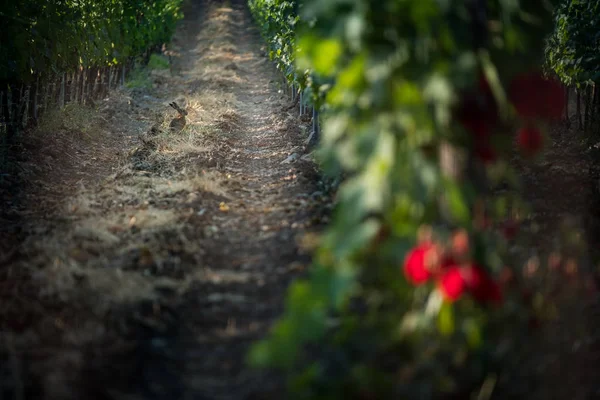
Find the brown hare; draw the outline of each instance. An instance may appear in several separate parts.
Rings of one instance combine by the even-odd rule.
[[[173,102],[172,103],[168,104],[178,112],[177,118],[176,116],[170,123],[170,128],[172,131],[179,132],[183,130],[186,125],[186,121],[187,111],[178,106],[177,103]]]

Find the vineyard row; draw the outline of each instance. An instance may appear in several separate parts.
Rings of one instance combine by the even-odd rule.
[[[93,0],[58,2],[51,0],[26,0],[5,7],[0,14],[0,18],[3,28],[0,32],[0,87],[0,171],[5,168],[8,155],[8,147],[15,135],[32,125],[49,109],[63,106],[69,103],[91,103],[95,99],[105,96],[111,88],[124,83],[126,75],[140,58],[147,62],[150,53],[169,41],[174,31],[176,23],[182,16],[180,10],[181,0],[158,0],[150,3],[140,0]]]

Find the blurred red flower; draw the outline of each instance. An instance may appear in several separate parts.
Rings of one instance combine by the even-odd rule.
[[[466,290],[466,282],[463,276],[459,267],[455,266],[450,266],[447,270],[443,275],[439,283],[439,288],[443,296],[446,301],[453,302],[459,299]]]
[[[423,284],[429,280],[431,276],[431,272],[426,268],[425,261],[426,253],[435,246],[431,243],[427,242],[419,245],[411,250],[406,256],[404,263],[404,273],[408,281],[415,285],[419,285]]]
[[[560,119],[563,113],[565,105],[563,88],[559,81],[552,79],[546,79],[539,71],[535,71],[518,75],[511,81],[508,91],[509,99],[516,109],[519,115],[526,118],[540,118],[552,120]]]
[[[503,300],[501,291],[499,285],[494,280],[490,278],[486,271],[478,265],[473,264],[463,269],[463,275],[465,279],[467,288],[473,297],[478,301],[482,303],[487,303],[500,304]]]

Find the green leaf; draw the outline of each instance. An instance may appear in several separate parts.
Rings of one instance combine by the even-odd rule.
[[[478,323],[474,319],[470,318],[464,321],[463,330],[466,335],[467,343],[471,348],[476,349],[480,348],[483,342],[483,339],[481,329]]]
[[[342,47],[340,41],[335,39],[325,39],[320,41],[314,46],[313,53],[313,67],[316,73],[324,76],[328,76],[332,74],[342,52]]]
[[[439,332],[444,336],[448,336],[454,333],[455,329],[455,324],[453,307],[452,303],[444,302],[440,308],[437,320],[437,324]]]
[[[459,186],[454,182],[450,180],[445,180],[445,188],[444,197],[447,202],[451,215],[456,223],[466,226],[471,222],[471,216],[466,196]]]

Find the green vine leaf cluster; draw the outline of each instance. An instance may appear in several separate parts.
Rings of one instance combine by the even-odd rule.
[[[295,44],[296,26],[299,22],[299,18],[297,14],[298,5],[298,1],[268,0],[250,0],[249,5],[250,9],[261,31],[262,36],[266,39],[268,46],[269,57],[283,73],[289,83],[297,83],[299,79],[296,72],[294,64],[295,58]]]
[[[180,10],[181,0],[156,0],[150,1],[136,0],[24,0],[16,2],[8,2],[0,12],[0,19],[2,26],[0,33],[0,80],[26,82],[35,76],[71,71],[80,67],[102,67],[122,63],[130,57],[139,55],[148,49],[168,41],[174,31],[176,22],[182,17]]]
[[[319,68],[327,68],[327,64],[321,64],[315,72],[311,65],[303,62],[304,56],[302,43],[296,43],[298,34],[309,28],[314,21],[301,17],[303,2],[296,0],[248,0],[249,7],[267,45],[269,57],[283,74],[288,84],[294,86],[303,93],[303,100],[306,105],[310,105],[319,110],[324,106],[325,95],[333,80],[320,73]],[[333,49],[324,49],[322,60],[327,63],[330,55],[328,51]]]
[[[548,40],[546,48],[546,58],[547,68],[559,77],[564,84],[581,86],[579,85],[593,82],[597,82],[600,78],[598,67],[600,63],[600,55],[598,51],[600,44],[600,3],[593,1],[571,0],[565,0],[558,6],[555,16],[555,28]]]
[[[497,274],[507,261],[502,244],[493,233],[476,233],[476,204],[485,194],[471,181],[446,176],[439,150],[445,141],[467,149],[468,144],[453,115],[465,91],[477,86],[481,75],[487,79],[505,120],[513,113],[505,92],[508,82],[520,73],[539,67],[547,34],[552,30],[552,2],[537,0],[522,2],[499,0],[463,2],[376,0],[337,1],[308,0],[298,3],[298,16],[285,13],[295,8],[275,0],[249,0],[250,7],[271,51],[271,56],[292,82],[307,90],[322,103],[323,133],[319,154],[325,171],[346,176],[337,194],[334,220],[323,236],[308,278],[290,286],[284,316],[276,323],[269,337],[255,345],[249,355],[250,364],[260,367],[278,367],[288,372],[289,398],[308,399],[375,398],[441,398],[452,393],[463,399],[489,379],[505,357],[518,351],[517,345],[527,314],[510,295],[503,308],[489,309],[466,298],[451,304],[442,301],[432,286],[412,287],[402,275],[402,263],[423,224],[439,226],[442,233],[461,228],[475,237],[474,258],[491,274]],[[497,201],[498,218],[505,213],[506,197]],[[483,15],[468,7],[484,4],[488,13]],[[501,169],[509,176],[509,167],[499,164],[494,173]],[[443,211],[439,199],[446,199]]]

